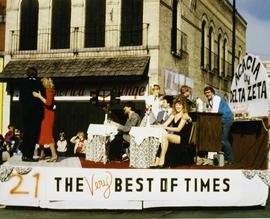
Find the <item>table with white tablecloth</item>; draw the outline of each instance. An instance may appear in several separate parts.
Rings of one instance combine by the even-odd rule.
[[[113,140],[114,136],[116,135],[118,131],[116,126],[112,124],[105,124],[107,125],[101,124],[90,124],[88,128],[87,135],[88,133],[88,143],[86,149],[86,160],[88,160],[96,162],[101,162],[105,163],[108,161],[109,151],[109,142]]]
[[[130,165],[131,167],[142,168],[148,168],[154,164],[157,151],[162,140],[162,137],[167,133],[165,129],[156,127],[132,127],[129,133],[131,137],[130,146]]]

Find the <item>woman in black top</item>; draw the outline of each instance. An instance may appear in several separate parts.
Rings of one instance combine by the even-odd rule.
[[[177,98],[174,102],[173,107],[173,111],[172,113],[168,119],[163,125],[159,126],[164,128],[169,132],[163,136],[161,144],[161,151],[160,156],[156,158],[155,165],[155,166],[159,166],[161,167],[163,166],[165,161],[165,157],[168,147],[169,143],[178,144],[186,142],[188,142],[189,135],[187,134],[187,130],[184,128],[188,122],[190,118],[187,112],[187,110],[186,101],[182,98]]]

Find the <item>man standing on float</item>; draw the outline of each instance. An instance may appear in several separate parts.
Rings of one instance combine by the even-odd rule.
[[[39,160],[33,158],[35,148],[39,135],[40,131],[40,127],[43,116],[43,104],[41,100],[33,96],[33,91],[40,92],[44,93],[44,89],[41,82],[37,77],[37,70],[33,67],[29,67],[27,70],[27,78],[23,82],[20,88],[20,101],[22,109],[23,136],[22,151],[23,156],[22,157],[22,161],[29,162],[34,162]]]
[[[211,112],[218,113],[222,113],[222,137],[221,144],[222,150],[224,153],[225,161],[227,161],[227,163],[231,163],[234,161],[233,158],[233,154],[231,145],[229,139],[229,134],[231,127],[233,123],[233,114],[228,104],[222,96],[214,92],[216,91],[211,87],[209,86],[204,88],[204,93],[208,101],[209,106],[208,111]]]

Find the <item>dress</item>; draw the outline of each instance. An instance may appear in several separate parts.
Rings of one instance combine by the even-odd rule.
[[[54,90],[50,89],[46,89],[46,102],[43,107],[44,111],[44,117],[41,123],[41,126],[39,139],[38,144],[42,145],[47,144],[53,143],[54,141],[53,135],[53,131],[55,116],[55,112],[53,108],[54,104],[54,98],[55,94]]]
[[[176,144],[170,143],[166,154],[165,161],[165,166],[173,166],[188,165],[193,164],[194,151],[194,147],[193,146],[188,144],[192,125],[191,123],[186,123],[180,132],[174,132],[174,134],[181,136],[181,140],[180,144]],[[171,123],[171,127],[178,127],[179,124],[181,120],[180,118],[176,123],[174,120]]]
[[[179,131],[181,132],[174,132],[174,134],[179,135],[180,135],[181,139],[181,143],[179,144],[187,144],[189,140],[189,137],[191,129],[191,125],[192,124],[189,123],[185,124],[183,128]],[[173,121],[171,123],[171,127],[175,127],[174,128],[178,127],[181,120],[180,118],[176,123],[173,118]]]

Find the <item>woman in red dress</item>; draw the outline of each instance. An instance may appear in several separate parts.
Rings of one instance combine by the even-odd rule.
[[[50,162],[55,162],[57,161],[57,157],[53,135],[53,129],[55,117],[54,106],[54,100],[55,92],[53,80],[50,78],[42,78],[42,83],[46,91],[46,98],[42,96],[40,92],[33,92],[33,96],[40,99],[44,104],[44,117],[41,124],[40,134],[38,142],[39,145],[42,145],[40,148],[41,150],[40,159],[44,159],[45,157],[44,149],[43,144],[44,146],[45,144],[49,145],[51,153],[51,158],[47,161]]]

